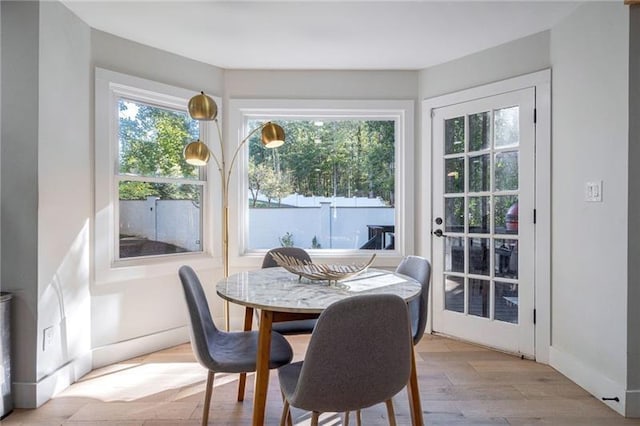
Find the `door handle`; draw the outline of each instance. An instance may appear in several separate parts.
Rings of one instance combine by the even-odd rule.
[[[443,235],[443,231],[440,229],[435,229],[437,230],[433,231],[433,235],[437,236],[438,237],[442,237]]]

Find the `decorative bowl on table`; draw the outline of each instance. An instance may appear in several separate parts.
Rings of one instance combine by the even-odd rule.
[[[312,263],[289,256],[278,253],[270,253],[276,263],[288,271],[299,276],[300,278],[304,277],[311,280],[318,280],[337,281],[356,276],[365,271],[373,262],[376,256],[375,252],[372,256],[365,264],[359,265],[320,264]]]

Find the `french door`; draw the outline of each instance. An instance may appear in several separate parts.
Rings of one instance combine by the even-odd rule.
[[[533,87],[435,109],[432,113],[433,171],[433,331],[533,358],[535,353],[534,336],[534,268],[535,134],[534,113],[535,93]]]

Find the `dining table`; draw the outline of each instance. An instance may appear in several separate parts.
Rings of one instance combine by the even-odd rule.
[[[216,292],[222,299],[245,307],[244,330],[252,330],[254,310],[259,310],[258,335],[254,400],[252,424],[256,426],[264,424],[269,374],[269,363],[272,326],[273,322],[297,320],[315,318],[332,303],[359,294],[396,294],[408,302],[419,296],[422,289],[420,283],[410,277],[390,271],[371,268],[360,274],[340,281],[312,280],[296,275],[281,267],[275,267],[237,273],[223,279],[216,284]],[[423,426],[423,419],[416,370],[415,354],[412,350],[410,379],[407,387],[412,425]],[[244,393],[244,375],[240,384]]]

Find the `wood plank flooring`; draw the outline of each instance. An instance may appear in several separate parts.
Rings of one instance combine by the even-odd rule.
[[[417,361],[422,404],[426,425],[640,425],[640,419],[625,419],[550,367],[516,357],[441,337],[426,335],[417,348]],[[195,361],[189,345],[185,344],[95,370],[36,410],[17,409],[1,422],[3,426],[54,426],[137,426],[200,425],[206,377],[206,371]],[[219,374],[216,379],[209,425],[251,425],[253,376],[249,377],[245,402],[239,403],[235,400],[238,376]],[[276,374],[272,372],[269,388],[266,425],[278,425],[282,405]],[[387,425],[385,405],[381,404],[363,411],[363,425]],[[407,395],[404,391],[393,399],[398,425],[410,425]],[[296,359],[302,359],[308,340],[307,336],[288,337],[294,348]],[[293,409],[294,425],[310,425],[309,413]],[[321,425],[342,425],[340,415],[328,413],[321,416]],[[349,424],[356,424],[353,413]]]

